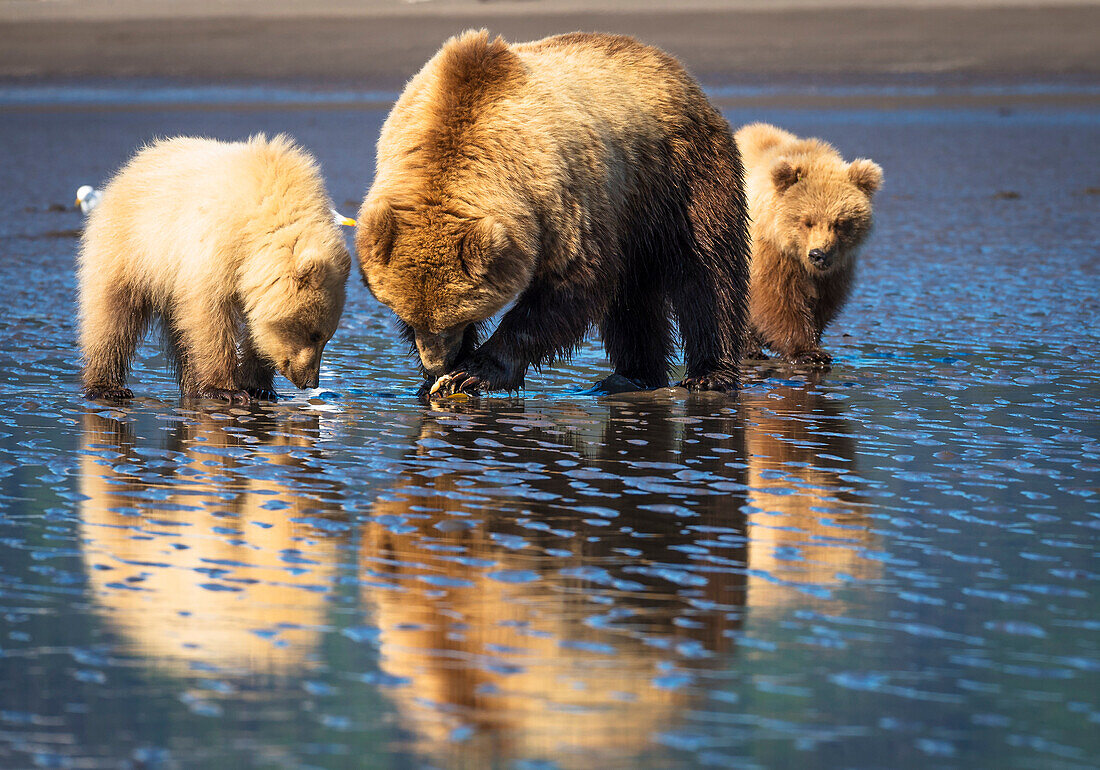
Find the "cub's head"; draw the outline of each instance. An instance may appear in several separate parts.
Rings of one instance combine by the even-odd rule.
[[[881,185],[883,176],[881,167],[868,159],[857,159],[848,165],[838,156],[780,157],[771,167],[771,180],[777,194],[776,214],[779,218],[778,227],[786,241],[784,251],[798,253],[803,263],[812,274],[824,274],[849,266],[857,250],[869,232],[872,224],[871,198]]]
[[[298,388],[318,387],[322,351],[337,328],[345,302],[345,287],[350,268],[350,256],[341,239],[326,238],[315,246],[306,245],[296,251],[288,271],[263,288],[251,304],[246,305],[252,342],[257,352]]]
[[[471,216],[430,205],[400,207],[368,198],[359,214],[356,242],[360,269],[365,284],[378,300],[388,306],[409,331],[425,371],[434,378],[448,372],[457,362],[465,340],[473,337],[477,325],[504,309],[530,282],[534,259],[499,219],[491,215]]]

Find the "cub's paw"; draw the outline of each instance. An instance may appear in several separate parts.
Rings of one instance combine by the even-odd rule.
[[[737,375],[731,372],[713,372],[702,375],[686,377],[677,385],[691,391],[737,392],[739,386],[739,381]]]
[[[813,370],[823,371],[827,371],[831,369],[831,357],[824,351],[820,349],[813,349],[793,354],[788,360],[793,365]]]
[[[437,379],[428,391],[428,398],[444,398],[461,393],[473,395],[490,389],[489,383],[477,376],[464,371],[460,371],[444,375]]]
[[[91,386],[84,389],[84,395],[86,399],[92,400],[119,401],[133,398],[133,393],[130,389],[121,386],[103,385],[98,386]]]
[[[206,387],[198,390],[193,396],[198,399],[222,401],[232,404],[239,404],[244,405],[250,403],[250,398],[249,393],[243,390],[235,390],[220,388]]]
[[[252,401],[260,401],[277,402],[279,399],[277,392],[269,388],[251,388],[244,391]]]

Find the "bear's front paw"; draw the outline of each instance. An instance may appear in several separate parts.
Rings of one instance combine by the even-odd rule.
[[[437,379],[430,388],[427,394],[429,398],[443,398],[460,393],[470,395],[489,390],[489,384],[483,379],[464,371],[460,371],[444,375]]]
[[[677,385],[691,391],[702,391],[735,392],[739,387],[739,381],[737,375],[731,372],[713,372],[701,375],[686,377]]]
[[[819,348],[796,353],[789,357],[789,363],[796,366],[821,371],[828,371],[831,367],[831,357],[824,351]]]
[[[250,399],[254,401],[262,401],[277,402],[279,399],[277,392],[270,388],[250,388],[245,391]]]
[[[118,401],[123,400],[132,399],[133,395],[132,391],[126,387],[114,385],[100,385],[98,386],[90,386],[84,389],[84,395],[86,399],[93,400]]]
[[[429,397],[444,397],[458,393],[464,393],[471,395],[481,392],[504,390],[510,391],[517,390],[523,386],[523,369],[511,365],[507,360],[503,362],[494,357],[484,356],[476,356],[457,371],[441,376],[429,389]]]
[[[205,387],[198,390],[193,396],[199,399],[223,401],[233,404],[246,404],[250,403],[250,398],[249,393],[243,390],[238,390],[210,387]]]

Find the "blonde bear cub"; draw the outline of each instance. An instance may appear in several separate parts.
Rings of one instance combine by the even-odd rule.
[[[100,203],[89,216],[78,259],[79,337],[84,359],[83,392],[91,399],[123,399],[133,397],[125,382],[136,347],[155,315],[161,319],[166,347],[184,396],[241,403],[277,398],[272,381],[277,370],[299,388],[317,387],[322,353],[341,316],[351,261],[314,158],[286,136],[256,136],[244,143],[185,137],[157,141],[139,151],[106,186]]]
[[[881,167],[870,160],[858,159],[849,164],[826,142],[813,138],[803,139],[769,124],[757,123],[740,128],[735,137],[746,168],[746,189],[750,206],[752,246],[749,299],[749,335],[745,358],[763,357],[762,348],[767,347],[790,363],[816,369],[828,369],[832,360],[820,346],[821,334],[847,301],[854,276],[856,256],[872,226],[872,197],[884,180]]]

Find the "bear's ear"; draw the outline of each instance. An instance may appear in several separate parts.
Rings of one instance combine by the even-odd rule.
[[[388,263],[396,231],[396,222],[392,208],[384,202],[375,203],[361,211],[358,220],[355,241],[360,261],[384,265]]]
[[[853,184],[869,196],[876,192],[881,187],[883,180],[883,171],[879,165],[868,159],[857,159],[849,165],[848,174]]]
[[[463,271],[472,279],[484,274],[496,257],[509,248],[511,241],[506,227],[492,216],[486,216],[472,221],[459,249],[459,258]]]
[[[295,280],[300,287],[320,286],[325,277],[326,264],[323,260],[315,258],[308,258],[299,262],[295,269],[294,276]]]
[[[776,189],[780,194],[784,193],[792,186],[800,180],[802,176],[802,172],[800,168],[793,166],[786,158],[781,158],[774,165],[771,172],[771,177]]]

